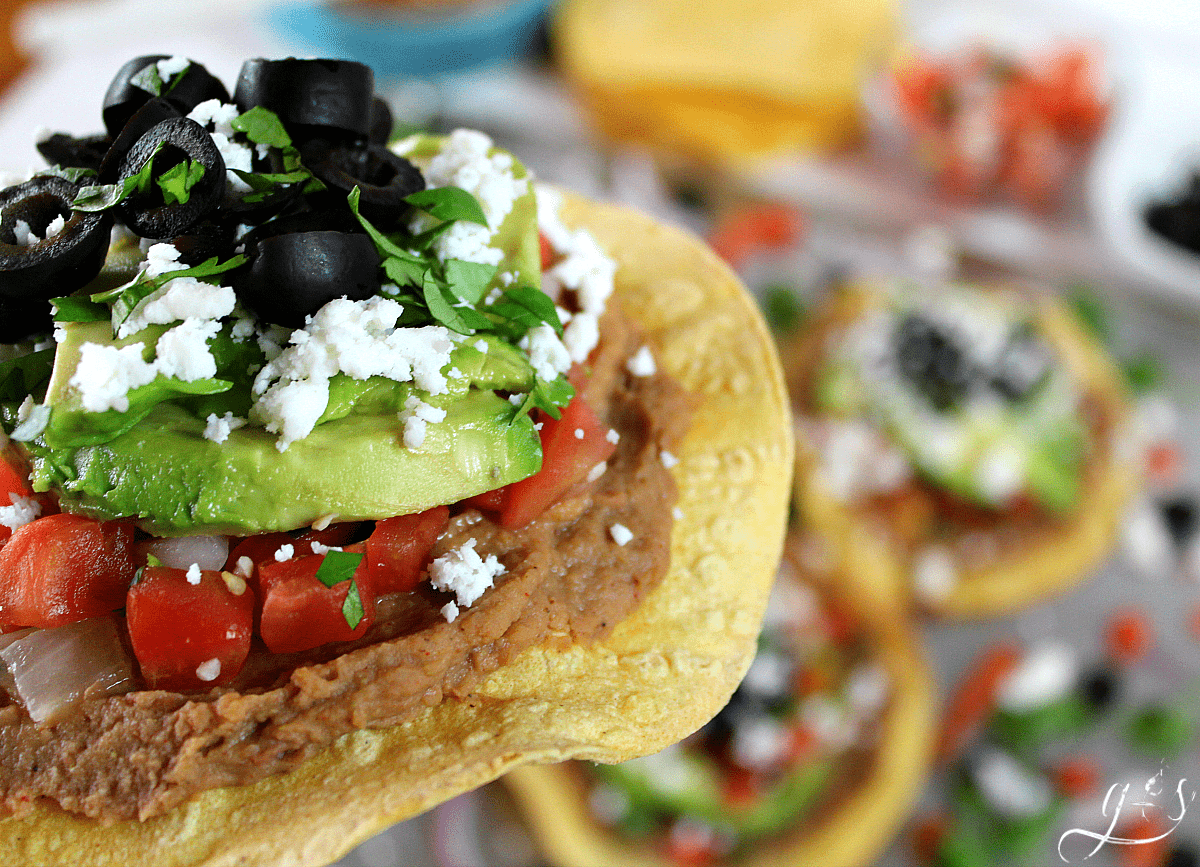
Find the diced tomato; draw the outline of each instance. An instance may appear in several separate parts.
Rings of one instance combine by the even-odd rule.
[[[262,601],[260,635],[271,652],[284,653],[308,650],[330,642],[346,641],[361,637],[374,622],[375,595],[364,558],[350,579],[328,587],[315,577],[326,556],[309,554],[280,562],[272,561],[260,563],[258,571]],[[352,584],[357,589],[363,613],[360,621],[354,629],[348,624],[343,608]]]
[[[505,487],[503,504],[498,520],[502,526],[512,529],[522,527],[541,514],[571,487],[586,477],[595,466],[611,457],[617,446],[607,439],[608,428],[602,424],[582,397],[578,387],[576,394],[557,420],[541,414],[542,427],[540,431],[543,459],[542,468],[534,475]]]
[[[1108,619],[1105,630],[1105,643],[1108,653],[1117,661],[1126,664],[1131,664],[1145,657],[1153,644],[1153,632],[1150,620],[1145,612],[1136,608],[1131,607],[1116,611]]]
[[[378,522],[373,533],[366,542],[366,561],[374,591],[378,595],[394,592],[409,592],[418,585],[423,567],[428,562],[434,542],[445,529],[449,520],[449,509],[445,506],[439,506],[420,513],[395,517]]]
[[[1063,760],[1051,768],[1051,777],[1058,791],[1068,798],[1082,798],[1096,791],[1100,778],[1101,770],[1097,760],[1090,756],[1074,756]]]
[[[10,494],[22,497],[29,497],[34,495],[26,474],[18,470],[7,460],[0,458],[0,504],[9,505]]]
[[[553,265],[558,255],[551,243],[544,233],[539,232],[540,262],[541,270],[546,271]]]
[[[189,583],[186,570],[164,567],[146,567],[139,581],[128,589],[126,609],[130,639],[142,674],[151,687],[176,691],[198,690],[230,682],[240,671],[250,651],[256,595],[246,582],[234,576],[228,584],[221,572],[204,570],[197,584]]]
[[[716,861],[720,854],[717,848],[717,839],[714,831],[704,826],[686,827],[677,822],[668,834],[665,841],[665,855],[673,863],[682,867],[703,867]]]
[[[994,709],[996,696],[1002,684],[1020,661],[1022,654],[1018,647],[1004,643],[989,647],[976,659],[971,668],[961,679],[956,691],[951,697],[944,712],[941,739],[938,749],[939,758],[945,761],[955,757]]]
[[[784,204],[767,202],[736,209],[722,218],[710,234],[708,240],[715,252],[735,267],[744,263],[747,258],[755,252],[775,250],[785,248],[796,242],[804,234],[805,221],[799,210]]]
[[[504,488],[499,488],[468,498],[462,502],[482,511],[495,513],[500,511],[503,507],[504,495]]]
[[[950,826],[949,819],[944,815],[931,815],[917,820],[912,833],[912,846],[915,862],[923,867],[930,867],[938,863],[938,854],[942,841]]]
[[[275,553],[285,544],[291,544],[295,550],[296,540],[287,533],[277,532],[246,537],[232,547],[225,565],[225,570],[236,572],[239,560],[243,557],[247,557],[255,565],[265,562],[273,561]]]
[[[351,521],[331,524],[324,529],[318,530],[311,527],[296,535],[295,539],[297,544],[296,550],[301,553],[311,553],[311,542],[316,542],[327,547],[344,547],[354,538],[365,532],[364,523]]]
[[[76,515],[56,514],[40,518],[18,529],[0,551],[0,622],[24,626],[51,627],[108,614],[124,605],[127,591],[136,571],[133,553],[134,528],[131,524],[116,522],[103,523]]]
[[[748,769],[737,767],[730,767],[723,776],[722,796],[725,803],[735,807],[746,807],[752,805],[761,792],[764,782],[760,774]]]

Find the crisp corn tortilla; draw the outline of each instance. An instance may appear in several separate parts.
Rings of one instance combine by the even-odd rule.
[[[489,781],[518,764],[580,757],[613,762],[658,750],[699,728],[725,703],[751,662],[783,537],[794,450],[787,397],[777,356],[755,305],[731,271],[697,239],[630,211],[568,196],[560,214],[567,225],[587,227],[618,264],[614,302],[644,326],[663,366],[699,398],[694,421],[676,456],[681,515],[673,530],[670,568],[660,587],[601,644],[558,652],[535,647],[488,678],[469,702],[446,701],[401,726],[349,734],[294,771],[247,787],[211,790],[159,818],[106,826],[40,807],[29,818],[0,820],[0,863],[15,865],[224,865],[325,865],[384,828]]]
[[[560,5],[555,21],[555,48],[562,67],[584,98],[602,132],[613,139],[636,142],[666,156],[682,153],[691,159],[727,167],[779,153],[827,152],[852,144],[861,132],[861,87],[885,53],[895,14],[893,0],[748,0],[728,0],[698,4],[680,0],[644,3],[639,0],[569,0]]]
[[[913,629],[894,609],[881,608],[854,594],[842,583],[829,583],[826,590],[836,594],[866,625],[878,659],[889,674],[894,688],[881,723],[879,744],[865,779],[792,833],[754,845],[750,854],[735,863],[742,867],[862,867],[879,854],[905,819],[923,784],[931,758],[936,722],[937,701],[933,681]],[[671,867],[672,863],[650,848],[626,841],[595,822],[566,768],[531,766],[516,768],[502,780],[515,797],[544,855],[558,867]]]
[[[1099,565],[1112,549],[1127,502],[1141,480],[1134,462],[1127,459],[1116,442],[1109,442],[1097,457],[1098,462],[1087,480],[1077,513],[1061,522],[1053,536],[1042,536],[1017,550],[1009,550],[986,567],[961,565],[957,583],[949,594],[939,599],[915,599],[908,565],[889,543],[827,491],[816,476],[817,454],[799,442],[793,502],[807,524],[830,541],[848,578],[862,592],[884,605],[917,605],[937,615],[959,618],[989,617],[1015,611],[1073,586]],[[1040,328],[1081,387],[1094,394],[1116,421],[1117,434],[1128,414],[1128,398],[1121,373],[1109,355],[1060,301],[1046,295],[1036,300],[1035,315]],[[811,363],[815,355],[805,350],[801,343],[785,349],[785,365],[794,381],[796,365]],[[860,288],[849,291],[833,302],[836,306],[870,304],[870,294]]]

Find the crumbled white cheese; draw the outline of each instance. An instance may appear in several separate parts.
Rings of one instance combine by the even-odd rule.
[[[553,327],[546,323],[533,327],[520,339],[518,346],[527,353],[537,375],[545,381],[554,381],[559,374],[566,373],[570,368],[572,359],[565,346],[559,338]]]
[[[971,765],[972,776],[984,798],[997,812],[1010,817],[1019,817],[1041,815],[1049,806],[1053,796],[1047,779],[1021,764],[1005,751],[992,747],[985,749]]]
[[[1066,695],[1074,689],[1078,681],[1079,669],[1078,655],[1072,647],[1063,642],[1047,641],[1034,646],[1026,653],[1018,665],[1004,680],[997,695],[997,704],[1004,709],[1016,712],[1027,712],[1046,705]]]
[[[489,349],[489,345],[486,340],[480,339],[473,344],[474,348],[480,352],[486,354]]]
[[[215,286],[190,277],[180,277],[170,281],[144,298],[119,327],[117,333],[119,339],[136,333],[153,324],[165,324],[188,319],[216,320],[233,313],[236,302],[235,290],[226,286]]]
[[[187,583],[191,585],[198,585],[201,583],[202,579],[201,569],[197,563],[192,563],[188,568],[185,575]]]
[[[653,375],[657,369],[655,360],[648,346],[642,346],[636,353],[627,360],[626,367],[629,372],[635,376],[643,377]]]
[[[660,461],[665,468],[670,469],[678,465],[679,459],[667,450],[662,450],[660,453]]]
[[[16,246],[29,246],[39,242],[42,239],[33,232],[29,223],[21,219],[14,220],[13,228],[14,242]]]
[[[156,344],[156,355],[154,366],[157,372],[163,376],[177,378],[186,382],[215,377],[217,370],[216,361],[208,346],[208,341],[214,338],[220,330],[222,324],[216,320],[187,319],[179,325],[163,333]]]
[[[615,523],[609,527],[610,534],[614,541],[620,546],[624,546],[633,539],[633,533],[625,526],[619,523]]]
[[[585,435],[585,431],[581,428],[576,428],[574,431],[575,438],[580,440],[584,439]]]
[[[9,497],[12,505],[0,506],[0,524],[14,532],[34,520],[41,515],[42,508],[40,502],[31,497],[23,497],[15,493],[10,492]]]
[[[279,549],[274,552],[274,558],[276,562],[285,562],[292,559],[294,555],[294,545],[286,543],[281,545]]]
[[[1123,555],[1142,577],[1154,579],[1164,578],[1171,573],[1176,561],[1174,542],[1164,520],[1162,512],[1148,497],[1138,496],[1128,507],[1123,520],[1121,532],[1121,547]]]
[[[233,138],[234,132],[232,123],[241,113],[235,104],[229,103],[224,103],[219,99],[214,98],[198,103],[186,117],[203,126],[213,125],[213,131],[229,138]]]
[[[91,412],[104,412],[111,409],[123,412],[129,409],[128,390],[150,383],[157,375],[156,364],[143,359],[144,344],[136,343],[123,347],[85,342],[80,347],[80,359],[68,384],[78,391],[83,408]]]
[[[476,539],[470,539],[455,549],[433,560],[429,568],[430,583],[435,589],[455,594],[457,604],[462,607],[469,607],[489,588],[493,586],[494,579],[505,572],[505,568],[492,553],[485,559],[481,558],[475,549]]]
[[[609,429],[606,435],[607,441],[615,445],[619,443],[620,438],[620,434],[614,429]]]
[[[459,607],[453,602],[447,602],[439,611],[448,623],[453,623],[459,615]]]
[[[477,131],[458,129],[449,135],[439,153],[431,159],[424,173],[428,188],[455,186],[470,192],[480,204],[487,222],[486,226],[460,220],[434,242],[433,251],[443,261],[453,258],[496,266],[503,258],[503,251],[490,245],[493,236],[512,209],[517,199],[529,190],[529,178],[517,178],[514,173],[514,163],[511,155],[502,152],[492,153],[492,140],[485,134]],[[419,232],[429,229],[433,222],[428,215],[420,214],[412,221],[411,230]]]
[[[446,394],[449,389],[443,370],[449,363],[453,343],[445,327],[395,328],[403,307],[395,301],[377,296],[363,301],[333,299],[307,320],[306,327],[292,331],[289,346],[260,370],[252,391],[257,396],[251,411],[251,420],[264,425],[268,431],[281,434],[276,447],[283,452],[290,443],[308,435],[327,406],[330,378],[340,372],[359,380],[379,375],[399,382],[411,382],[430,395]]]
[[[179,263],[180,251],[170,243],[151,243],[145,251],[146,258],[144,264],[144,272],[147,277],[154,277],[172,271],[185,269],[186,265]]]
[[[1023,490],[1026,484],[1026,454],[1013,442],[1001,441],[990,448],[979,459],[975,472],[975,480],[979,491],[990,503],[1003,506]]]
[[[404,425],[403,441],[406,447],[411,450],[419,449],[424,443],[428,424],[443,422],[447,414],[445,409],[432,406],[414,395],[410,395],[405,399],[404,408],[397,414]]]
[[[543,288],[554,297],[559,287],[575,292],[579,309],[565,326],[563,340],[573,362],[583,362],[599,341],[598,322],[613,291],[616,263],[603,252],[591,234],[584,230],[569,230],[558,216],[563,197],[557,189],[539,184],[536,188],[538,208],[538,227],[557,255],[557,261],[543,276]]]
[[[205,682],[210,682],[216,679],[221,674],[221,663],[219,658],[213,658],[201,664],[197,667],[196,672],[198,679]]]
[[[310,542],[310,547],[313,554],[322,555],[329,553],[331,551],[339,552],[343,550],[341,547],[335,546],[328,546],[318,541],[314,540]]]
[[[235,567],[238,574],[243,577],[250,577],[253,572],[254,566],[253,560],[250,557],[242,555],[238,559]]]
[[[233,141],[227,136],[218,132],[214,132],[210,136],[215,146],[220,153],[225,163],[226,169],[226,189],[228,193],[239,195],[249,192],[253,189],[246,181],[236,174],[234,170],[246,172],[252,171],[253,165],[253,155],[250,147],[242,143]]]
[[[156,66],[159,77],[164,85],[168,85],[174,76],[185,71],[190,65],[190,61],[187,57],[176,55],[157,61]]]
[[[601,461],[592,467],[587,476],[587,480],[589,483],[597,480],[606,472],[607,466],[607,461]]]
[[[683,519],[684,515],[683,511],[678,507],[673,507],[672,514],[674,520],[679,521]]]
[[[852,670],[846,682],[846,698],[852,706],[861,712],[874,712],[882,707],[890,690],[890,680],[886,669],[877,662],[862,663]]]
[[[752,770],[770,768],[785,758],[790,745],[790,739],[787,731],[781,724],[767,715],[754,717],[735,727],[730,748],[733,761],[741,767]]]
[[[232,431],[247,425],[247,420],[234,416],[231,412],[227,412],[222,416],[218,416],[214,413],[210,413],[206,419],[206,426],[202,436],[209,440],[219,444],[225,442]]]
[[[763,649],[754,659],[740,687],[753,695],[770,699],[788,695],[794,666],[786,655]]]

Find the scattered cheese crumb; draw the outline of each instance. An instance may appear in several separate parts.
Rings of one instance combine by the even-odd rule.
[[[662,450],[660,453],[660,458],[661,462],[665,468],[670,469],[676,466],[679,462],[678,458],[668,451]]]
[[[606,434],[607,441],[613,444],[618,444],[620,438],[620,434],[614,429],[610,429]]]
[[[626,364],[627,370],[635,376],[643,377],[653,375],[657,369],[655,361],[652,354],[647,346],[643,346],[632,356],[628,360]]]
[[[574,431],[575,438],[580,440],[584,439],[585,435],[585,431],[581,428],[576,428]]]
[[[206,426],[203,435],[206,439],[219,444],[225,442],[232,431],[247,425],[247,420],[233,416],[232,412],[227,412],[222,416],[218,416],[214,413],[207,415]]]
[[[463,607],[469,607],[494,583],[494,579],[505,572],[505,568],[492,553],[485,560],[475,551],[476,539],[470,539],[457,548],[433,560],[429,567],[430,583],[436,590],[455,593],[457,604]]]
[[[914,586],[922,598],[932,601],[941,600],[952,591],[958,580],[957,570],[952,557],[944,547],[932,546],[920,552],[914,559],[912,567]]]
[[[294,546],[291,544],[283,544],[274,554],[274,559],[278,562],[285,562],[293,558],[294,552]]]
[[[244,577],[248,577],[252,574],[254,566],[253,560],[249,557],[244,555],[239,557],[236,563],[236,569],[237,573]]]
[[[601,461],[590,470],[587,477],[587,482],[593,482],[600,478],[606,471],[607,467],[607,461]]]
[[[216,679],[221,674],[221,663],[219,658],[213,658],[197,666],[196,675],[201,681],[210,682]]]
[[[518,346],[528,354],[531,363],[539,377],[548,382],[555,380],[559,374],[565,373],[570,369],[572,360],[570,355],[552,326],[543,323],[531,329],[518,341]]]
[[[673,508],[672,513],[674,520],[678,521],[683,519],[684,515],[683,510],[676,506]]]
[[[618,523],[614,523],[609,529],[611,537],[620,546],[624,546],[633,539],[633,533],[626,527],[622,524]]]
[[[403,441],[407,449],[414,450],[419,449],[424,443],[428,424],[443,422],[447,414],[445,409],[435,407],[421,400],[413,394],[405,399],[404,408],[397,414],[404,425]]]
[[[9,497],[11,505],[0,507],[0,524],[14,532],[34,520],[41,515],[42,508],[40,502],[31,497],[23,497],[15,493],[10,492]]]
[[[314,540],[309,543],[313,554],[324,555],[331,551],[339,552],[343,550],[341,547],[335,546],[328,546],[318,541]]]
[[[1016,712],[1026,712],[1045,706],[1069,693],[1078,681],[1079,661],[1075,650],[1064,642],[1046,641],[1031,648],[1001,685],[997,698],[998,705],[1004,709]]]
[[[456,620],[459,614],[459,607],[453,602],[448,602],[439,610],[448,623],[452,623]]]
[[[185,576],[188,584],[193,585],[200,585],[202,578],[201,570],[198,563],[192,563],[188,568]]]

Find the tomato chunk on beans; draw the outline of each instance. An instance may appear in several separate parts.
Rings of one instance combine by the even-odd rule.
[[[101,522],[71,514],[56,514],[40,518],[18,529],[0,551],[0,622],[11,625],[47,628],[105,615],[122,607],[136,570],[133,548],[134,530],[132,525],[120,522]]]
[[[253,590],[239,576],[208,570],[195,570],[190,579],[186,570],[165,567],[146,567],[141,579],[129,589],[126,604],[129,633],[133,649],[144,678],[151,687],[176,691],[193,691],[230,682],[240,671],[249,653],[253,629],[255,598]]]
[[[420,582],[422,571],[429,559],[435,541],[448,525],[449,509],[444,505],[419,513],[395,517],[378,522],[366,543],[366,560],[375,594],[380,595],[395,592],[408,592],[416,588]]]
[[[364,557],[350,579],[328,587],[317,578],[317,573],[325,559],[324,555],[304,555],[280,562],[270,561],[261,563],[257,569],[262,600],[260,634],[267,647],[276,654],[308,650],[327,643],[353,640],[362,636],[373,625],[375,616],[374,591]],[[346,610],[347,598],[352,589],[357,593],[361,610],[361,619],[353,628],[348,621]]]

